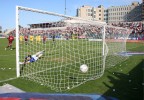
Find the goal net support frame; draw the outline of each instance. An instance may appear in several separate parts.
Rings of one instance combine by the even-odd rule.
[[[78,20],[87,21],[91,23],[95,23],[98,22],[100,24],[104,24],[104,22],[94,21],[96,22],[86,20],[81,18],[68,16],[66,15],[59,14],[57,13],[49,12],[41,10],[31,8],[20,6],[16,6],[16,68],[17,70],[16,71],[17,75],[16,73],[17,77],[20,77],[20,70],[19,61],[20,63],[19,58],[19,10],[24,10],[29,11],[36,12],[44,14],[55,15],[53,16],[58,16],[66,18],[72,18]],[[105,45],[104,47],[105,43],[103,43],[103,57],[104,55],[104,49]],[[105,32],[103,36],[103,41],[105,41]],[[105,27],[104,28],[105,30]]]
[[[114,26],[109,26],[104,22],[86,20],[81,18],[64,15],[46,11],[35,9],[20,6],[16,6],[16,69],[17,77],[27,77],[39,83],[50,87],[53,83],[43,84],[49,81],[55,82],[56,85],[52,86],[52,90],[53,89],[57,91],[63,91],[68,90],[80,85],[87,81],[99,78],[103,75],[105,69],[115,65],[127,59],[128,57],[120,55],[121,52],[125,52],[126,50],[126,41],[130,33],[130,30],[122,28],[112,27]],[[53,67],[55,70],[59,70],[59,72],[55,72],[52,68],[47,69],[47,68],[41,70],[37,70],[38,72],[31,73],[23,75],[20,75],[21,65],[20,66],[21,59],[20,46],[20,34],[22,34],[20,26],[21,25],[19,21],[20,20],[19,11],[25,11],[54,16],[61,17],[64,19],[70,19],[68,20],[64,20],[67,26],[65,27],[63,32],[67,32],[70,38],[65,34],[57,35],[62,37],[58,40],[54,40],[59,42],[59,43],[62,47],[57,49],[61,50],[59,55],[62,55],[62,58],[56,58],[58,54],[54,54],[55,58],[51,58],[45,57],[50,61],[57,61],[59,65],[61,61],[60,66],[56,64],[50,65],[48,66],[55,66]],[[83,73],[78,71],[81,64],[86,64],[84,63],[88,63],[88,65],[89,69],[87,73]],[[79,33],[75,34],[69,35],[74,30],[67,28],[71,27],[79,27],[76,29],[74,29],[75,33],[78,30],[82,30],[83,34],[79,35]],[[52,30],[52,32],[55,31],[54,34],[62,28],[59,29],[56,27],[47,29],[48,31]],[[69,76],[68,75],[69,79],[57,79],[60,78],[66,78],[67,74],[71,74],[74,76]],[[47,80],[39,80],[36,76],[43,78],[43,77]],[[79,46],[83,46],[80,52],[76,42]],[[70,64],[74,67],[67,68],[66,65],[70,66]],[[42,71],[46,71],[48,74],[52,74],[51,75],[47,75]],[[66,43],[60,41],[67,41],[67,39],[71,39]],[[69,62],[68,64],[62,64],[65,61]],[[53,73],[58,73],[58,75],[53,75]],[[66,55],[63,53],[67,50]],[[82,54],[81,52],[84,52],[87,54]],[[79,55],[76,59],[75,55]],[[49,41],[53,40],[53,38],[52,37]],[[41,64],[42,67],[46,64]],[[48,50],[46,46],[45,45],[45,49]],[[117,62],[113,60],[118,59]],[[73,62],[76,65],[72,65],[72,63]],[[48,51],[50,52],[46,52],[47,54],[52,51]],[[95,56],[99,56],[99,59],[96,57]],[[79,62],[75,61],[79,59]],[[35,76],[31,76],[35,74],[37,75]],[[50,78],[53,77],[53,79],[47,79]],[[36,30],[38,29],[34,30],[32,31],[38,31]],[[42,31],[47,31],[42,29]],[[77,53],[72,53],[75,51]],[[71,62],[68,61],[68,60],[73,61]],[[76,73],[80,73],[78,74],[76,76]],[[99,34],[95,34],[95,32],[97,33]],[[26,50],[24,54],[26,54]],[[64,37],[65,39],[61,38]],[[97,66],[100,65],[101,67]],[[65,49],[68,48],[68,50]],[[66,56],[66,58],[63,57]],[[84,58],[85,56],[86,60]],[[92,62],[87,62],[90,61]],[[66,71],[69,70],[68,72]]]

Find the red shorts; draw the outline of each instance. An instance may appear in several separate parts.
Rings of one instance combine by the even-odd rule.
[[[8,43],[9,46],[12,45],[12,41],[9,41],[9,45]]]

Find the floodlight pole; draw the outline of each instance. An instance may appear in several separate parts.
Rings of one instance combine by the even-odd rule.
[[[65,1],[65,16],[66,14],[66,0]]]
[[[20,72],[19,59],[19,6],[16,6],[16,73],[17,77],[20,77]]]

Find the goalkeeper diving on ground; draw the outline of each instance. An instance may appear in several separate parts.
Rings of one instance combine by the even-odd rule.
[[[44,52],[44,50],[42,51],[40,51],[35,54],[31,55],[29,53],[27,57],[26,55],[24,62],[20,62],[18,63],[23,65],[20,69],[20,76],[22,73],[25,65],[29,63],[33,63],[37,61],[38,61],[38,58],[39,60],[42,56]]]
[[[32,55],[28,54],[29,55],[25,57],[25,61],[23,62],[18,63],[21,64],[26,65],[26,64],[35,62],[42,57],[42,56],[44,52],[44,50],[42,51],[40,51],[35,54]]]

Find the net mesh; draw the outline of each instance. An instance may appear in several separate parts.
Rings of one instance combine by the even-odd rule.
[[[121,28],[111,26],[107,26],[106,29],[106,33],[105,31],[106,36],[105,39],[106,45],[108,49],[107,49],[108,51],[106,57],[107,55],[106,60],[106,68],[109,68],[126,60],[129,57],[126,54],[126,40],[127,40],[129,35],[131,31],[132,30],[129,30]]]
[[[47,86],[56,91],[63,91],[71,89],[80,85],[87,81],[91,80],[96,79],[102,76],[106,67],[113,66],[122,61],[127,57],[118,54],[126,50],[126,39],[129,34],[128,30],[120,28],[121,29],[108,26],[104,23],[89,21],[85,21],[85,20],[67,16],[55,14],[50,13],[33,9],[21,8],[19,11],[19,52],[20,71],[20,75],[25,78],[36,82],[43,85]],[[81,71],[79,67],[85,65],[89,68],[86,72]],[[29,56],[30,54],[35,61],[28,61]]]

